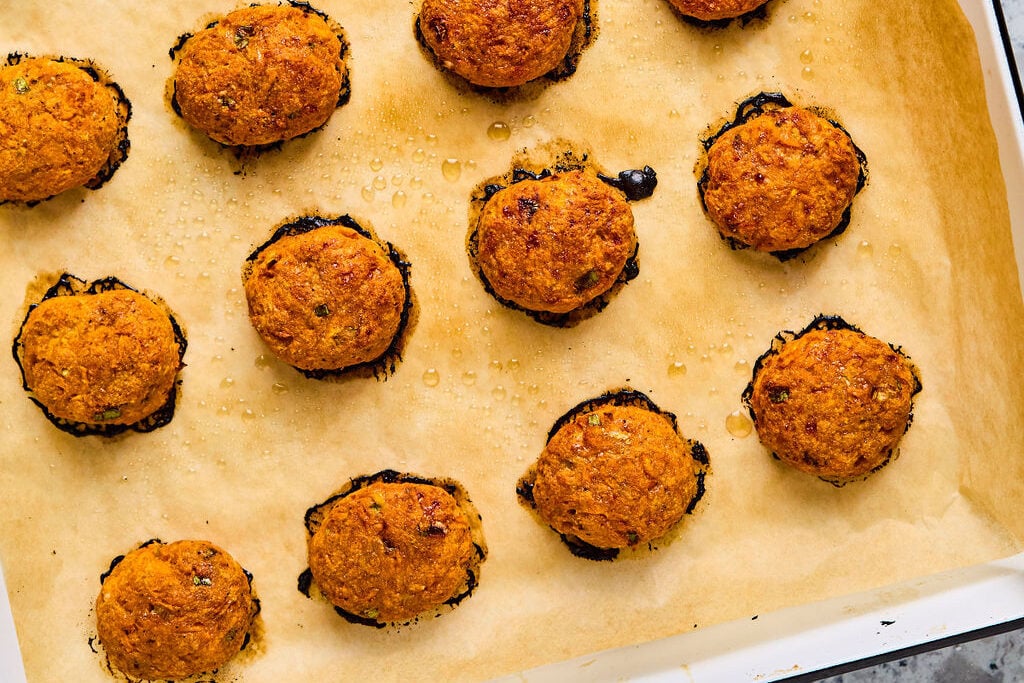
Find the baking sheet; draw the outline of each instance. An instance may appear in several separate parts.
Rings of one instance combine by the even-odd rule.
[[[73,193],[28,210],[3,207],[0,226],[7,249],[2,317],[16,327],[31,278],[67,268],[87,278],[114,274],[167,300],[190,335],[182,401],[173,424],[158,432],[105,442],[57,434],[21,393],[13,362],[1,368],[5,463],[0,548],[30,680],[109,678],[88,643],[98,575],[114,555],[147,538],[205,537],[226,547],[255,574],[268,633],[225,674],[260,681],[346,668],[352,676],[483,678],[550,661],[1010,555],[1019,548],[1020,395],[1010,379],[1022,364],[1016,338],[1022,317],[995,140],[987,119],[972,34],[953,2],[894,8],[859,2],[824,7],[812,0],[778,2],[765,23],[710,34],[683,24],[659,1],[625,7],[599,7],[600,33],[575,76],[524,101],[499,103],[456,89],[424,59],[411,39],[412,6],[319,5],[346,27],[353,49],[353,98],[322,131],[263,158],[236,177],[231,157],[181,126],[163,102],[170,44],[220,7],[182,2],[151,17],[142,8],[105,5],[78,17],[70,4],[25,7],[1,2],[3,41],[25,51],[95,57],[123,85],[134,105],[131,156],[109,185],[95,193]],[[470,273],[464,252],[467,195],[478,181],[505,171],[514,152],[560,138],[586,144],[609,171],[650,163],[662,182],[653,199],[635,205],[642,272],[601,315],[569,331],[544,328],[488,299]],[[537,454],[552,420],[581,399],[628,383],[679,415],[682,432],[708,446],[713,468],[706,505],[676,540],[645,559],[605,565],[577,560],[515,504],[514,481]],[[293,581],[304,566],[303,511],[351,477],[384,467],[457,478],[468,488],[483,516],[490,552],[477,594],[444,618],[389,634],[342,623],[323,603],[300,597]],[[351,214],[409,253],[421,313],[402,364],[388,382],[314,383],[268,359],[246,320],[238,273],[245,256],[278,222],[310,210]],[[840,313],[873,334],[903,345],[922,370],[925,386],[899,460],[864,485],[837,489],[783,470],[768,459],[752,437],[734,440],[724,428],[757,357],[778,329],[800,327],[819,311]],[[867,154],[872,174],[847,235],[786,266],[724,248],[701,214],[691,176],[701,132],[744,97],[760,89],[782,89],[799,101],[830,106]],[[489,139],[486,128],[500,119],[513,127],[508,141]],[[119,25],[137,27],[112,46],[103,37]],[[983,420],[958,406],[983,405]]]

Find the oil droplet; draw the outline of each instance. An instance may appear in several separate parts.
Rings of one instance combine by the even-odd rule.
[[[899,243],[894,242],[890,246],[888,250],[888,256],[895,258],[901,255],[902,249]]]
[[[220,383],[220,387],[223,389],[231,388],[234,384],[234,379],[230,377],[225,377]]]
[[[808,11],[802,15],[804,20],[808,22],[816,22],[816,16],[814,12]]]
[[[463,351],[459,347],[456,347],[452,348],[451,353],[452,357],[457,359],[461,357],[463,355]]]
[[[487,134],[490,139],[497,141],[501,141],[509,139],[511,135],[511,127],[506,122],[500,121],[496,121],[491,123],[487,130]]]
[[[383,161],[379,157],[376,157],[370,162],[369,166],[372,171],[376,172],[380,171],[383,167]]]
[[[441,167],[444,178],[450,182],[458,180],[461,174],[461,164],[458,159],[452,158],[447,158],[442,163]]]
[[[809,66],[802,67],[801,73],[802,79],[809,80],[813,79],[814,75],[813,69]]]
[[[501,361],[495,359],[490,361],[490,365],[491,369],[495,371],[499,371],[502,369],[502,365]]]
[[[518,394],[513,394],[510,400],[510,401],[513,406],[517,406],[521,404],[521,396]]]
[[[673,361],[668,367],[668,376],[673,377],[680,377],[686,375],[687,369],[684,363],[680,361]]]
[[[753,424],[749,417],[741,410],[736,410],[728,415],[725,421],[727,431],[733,436],[739,438],[744,438],[750,435],[753,428]]]
[[[417,163],[421,163],[425,160],[426,156],[425,151],[421,148],[417,148],[412,155],[412,160]]]
[[[392,204],[394,208],[401,208],[405,206],[407,201],[407,197],[404,191],[398,190],[392,197]]]
[[[493,398],[499,401],[503,400],[506,396],[506,391],[504,387],[499,385],[493,389],[491,393]]]
[[[531,115],[527,115],[523,120],[523,127],[529,128],[533,126],[536,122],[535,116]]]
[[[670,119],[676,119],[680,118],[681,114],[680,113],[677,109],[671,109],[668,115]]]
[[[368,202],[372,202],[374,198],[374,189],[370,186],[364,186],[361,191],[361,195],[364,200]]]
[[[749,366],[748,362],[744,359],[739,359],[736,363],[734,367],[737,372],[742,374],[746,374],[749,370]]]
[[[414,176],[410,181],[410,189],[418,189],[422,187],[422,178],[418,176]]]
[[[166,258],[164,262],[164,266],[172,267],[177,266],[180,262],[180,257],[172,255]]]
[[[440,381],[440,376],[438,371],[433,368],[429,368],[422,374],[422,380],[425,385],[429,387],[434,387],[438,385]]]
[[[507,362],[506,367],[510,370],[517,370],[520,366],[520,362],[517,358],[512,358]]]
[[[467,386],[471,386],[475,384],[477,376],[476,371],[465,371],[462,376],[462,383]]]
[[[241,416],[242,419],[254,419],[256,416],[255,412],[249,408],[247,408],[242,411]]]
[[[723,50],[723,45],[719,43],[717,43],[713,45],[713,52],[715,56],[719,56],[722,54]]]
[[[427,144],[432,146],[436,146],[438,142],[438,136],[435,134],[428,134],[426,137]]]
[[[275,382],[271,387],[272,393],[280,395],[288,392],[289,390],[288,386],[282,382]]]
[[[813,61],[813,55],[810,49],[808,49],[803,51],[800,55],[800,61],[804,64],[811,64]]]
[[[271,363],[271,357],[267,354],[261,354],[255,358],[254,365],[258,368],[264,368],[269,367]]]
[[[527,389],[528,393],[532,395],[536,395],[539,391],[539,386],[536,384],[530,384]]]
[[[862,257],[871,257],[873,254],[873,248],[870,242],[863,240],[857,245],[857,254]]]
[[[384,190],[387,185],[387,180],[381,175],[379,175],[374,178],[372,185],[375,190]]]

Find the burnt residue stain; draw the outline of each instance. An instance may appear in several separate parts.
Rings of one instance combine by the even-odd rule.
[[[708,151],[720,137],[728,131],[772,110],[795,106],[782,92],[760,92],[738,103],[734,118],[724,123],[721,127],[705,136],[701,140],[701,154],[695,169],[698,176],[697,188],[701,207],[706,212],[705,192],[709,181],[709,173],[707,161]],[[853,147],[859,166],[858,176],[854,197],[862,191],[868,181],[868,162],[865,153],[857,146],[849,132],[838,122],[832,113],[821,107],[807,106],[806,108],[826,120],[846,136]],[[844,233],[850,224],[852,207],[852,203],[844,211],[835,229],[816,243],[802,248],[768,252],[781,262],[789,261],[828,239],[834,238]],[[749,248],[747,244],[719,232],[720,237],[734,250],[741,250]]]
[[[474,92],[487,97],[497,103],[510,103],[520,101],[530,101],[538,98],[544,90],[552,84],[568,79],[575,74],[584,51],[592,45],[598,34],[598,15],[596,2],[592,0],[584,0],[583,12],[574,29],[573,36],[566,54],[557,67],[547,73],[522,85],[507,87],[491,87],[476,85],[446,68],[431,49],[424,39],[419,14],[415,16],[413,24],[413,33],[422,53],[446,78],[453,87],[462,92]]]
[[[715,31],[724,29],[735,23],[744,28],[753,22],[768,21],[768,2],[748,12],[736,17],[714,20],[704,20],[684,14],[670,4],[674,12],[682,21],[697,28],[709,31]]]
[[[316,533],[333,504],[356,491],[376,483],[406,483],[439,487],[452,496],[468,520],[476,556],[467,569],[466,581],[460,589],[443,603],[444,608],[453,608],[472,594],[479,582],[480,567],[488,553],[482,530],[482,518],[463,486],[454,480],[446,478],[429,478],[390,469],[385,469],[372,474],[353,477],[340,489],[322,502],[308,508],[304,516],[304,525],[309,539]],[[431,613],[420,615],[407,622],[397,623],[381,622],[349,612],[337,606],[332,606],[336,613],[350,623],[378,628],[395,627],[416,623]],[[308,566],[297,577],[297,590],[309,599],[315,580]],[[432,616],[438,616],[442,613],[440,606]]]
[[[752,405],[752,397],[757,377],[767,359],[779,353],[785,344],[795,340],[814,330],[847,330],[861,335],[865,334],[860,328],[848,322],[840,316],[821,313],[814,317],[808,325],[799,331],[784,330],[779,332],[774,336],[768,349],[756,359],[753,365],[751,379],[741,394],[741,400],[748,412],[756,431],[759,421]],[[900,346],[886,342],[890,349],[904,360],[910,369],[915,383],[910,397],[916,396],[923,388],[919,370],[916,365]],[[897,451],[892,448],[886,458],[876,467],[854,480],[820,477],[818,478],[839,488],[853,481],[862,480],[889,464]],[[910,429],[914,417],[912,400],[911,407],[903,433]],[[771,453],[773,459],[780,460],[776,453]]]
[[[313,14],[323,19],[340,43],[339,56],[342,61],[340,72],[340,85],[336,108],[346,105],[351,100],[351,81],[350,70],[347,59],[351,49],[345,30],[338,22],[330,18],[325,12],[315,8],[310,3],[299,0],[286,0],[285,4],[301,10],[306,14]],[[199,131],[193,131],[195,135],[211,142],[232,155],[239,164],[234,175],[246,175],[247,164],[253,162],[265,153],[280,150],[287,141],[301,139],[319,132],[329,123],[329,119],[321,125],[295,137],[263,145],[228,145],[214,141]],[[167,104],[177,117],[182,118],[182,113],[177,98],[176,82],[172,74],[165,89]],[[169,57],[176,65],[186,44],[195,34],[190,32],[186,32],[178,36],[175,43],[168,51]],[[219,25],[220,18],[207,23],[202,30],[207,30]],[[257,6],[257,2],[249,6]]]
[[[405,300],[400,316],[399,326],[388,348],[376,359],[339,369],[315,370],[295,369],[307,378],[321,380],[375,377],[379,381],[386,381],[396,370],[401,360],[412,328],[415,324],[418,316],[415,297],[410,282],[411,264],[403,253],[391,243],[381,240],[371,229],[365,228],[347,214],[334,217],[304,216],[284,224],[275,230],[271,237],[248,256],[243,269],[243,281],[249,277],[253,263],[263,251],[282,238],[306,233],[325,226],[338,225],[350,228],[379,245],[400,273],[405,291]]]
[[[487,179],[478,185],[471,195],[469,218],[470,229],[465,242],[471,269],[488,294],[504,307],[524,313],[537,322],[551,327],[570,328],[604,310],[625,285],[639,276],[639,240],[636,248],[628,258],[615,282],[608,290],[576,309],[565,313],[556,313],[527,309],[498,295],[478,264],[479,241],[478,234],[479,219],[485,204],[499,192],[517,183],[527,180],[542,180],[558,174],[579,170],[591,170],[599,179],[623,192],[629,202],[651,197],[657,184],[657,173],[647,164],[640,170],[624,170],[613,177],[606,174],[590,158],[589,153],[570,148],[559,153],[550,164],[541,168],[528,168],[524,158],[514,163],[512,169],[504,175]]]
[[[132,115],[132,105],[122,88],[105,69],[98,66],[94,61],[57,55],[53,56],[43,55],[46,58],[76,66],[98,83],[111,91],[116,101],[116,114],[118,121],[118,129],[115,139],[115,144],[103,166],[97,171],[96,175],[84,184],[87,189],[94,190],[98,189],[111,179],[127,158],[131,147],[128,131],[128,124]],[[32,207],[53,198],[54,195],[43,199],[28,201],[1,200],[0,205],[8,204]],[[31,56],[24,53],[12,52],[7,55],[5,64],[9,66],[15,65]]]
[[[187,340],[183,330],[168,307],[159,299],[140,292],[163,309],[169,319],[178,349],[179,375],[165,403],[146,418],[131,424],[97,424],[77,422],[55,416],[38,400],[33,396],[27,382],[22,362],[23,354],[22,335],[30,314],[42,301],[61,296],[91,295],[116,290],[139,291],[114,277],[108,277],[88,282],[66,272],[61,274],[56,283],[47,290],[40,301],[30,306],[15,338],[12,345],[12,354],[21,374],[22,386],[31,401],[37,405],[52,424],[62,431],[76,437],[93,436],[112,437],[130,431],[144,433],[153,431],[169,424],[173,418],[181,387],[180,371],[184,366],[183,358],[187,347]]]
[[[648,198],[652,196],[657,185],[657,175],[654,169],[649,166],[645,166],[640,170],[628,170],[622,171],[614,178],[598,173],[598,178],[607,184],[618,189],[624,193],[629,201],[636,201]]]
[[[547,433],[547,444],[561,429],[581,415],[595,411],[605,406],[630,406],[642,408],[660,415],[669,421],[675,431],[680,433],[676,415],[661,408],[644,393],[628,387],[624,387],[578,403],[557,419]],[[690,457],[699,465],[695,492],[684,512],[691,515],[706,492],[705,479],[710,467],[710,460],[706,448],[699,442],[679,435],[690,448]],[[610,561],[619,557],[621,549],[596,547],[570,534],[564,534],[556,532],[573,555],[585,559],[597,561]],[[536,464],[532,464],[517,482],[515,491],[520,504],[529,509],[536,515],[536,504],[534,496],[534,489],[536,478]],[[654,550],[654,544],[647,543],[648,550]]]

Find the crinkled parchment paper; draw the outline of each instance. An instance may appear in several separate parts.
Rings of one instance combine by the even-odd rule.
[[[105,681],[110,675],[89,645],[99,576],[114,556],[147,539],[205,538],[224,546],[255,575],[266,633],[217,680],[476,679],[1012,554],[1024,538],[1024,434],[1022,306],[1012,254],[1005,193],[971,31],[954,1],[771,0],[767,20],[710,32],[682,23],[663,0],[600,3],[599,34],[572,78],[502,102],[458,86],[435,69],[413,38],[414,3],[323,0],[317,5],[346,28],[351,45],[352,98],[323,129],[239,168],[232,156],[183,125],[164,98],[175,38],[235,6],[206,0],[163,3],[0,2],[0,45],[6,50],[95,58],[121,84],[134,106],[130,156],[111,182],[96,192],[77,190],[32,208],[1,206],[0,317],[11,340],[38,281],[66,269],[88,280],[111,275],[166,299],[190,339],[178,412],[171,425],[149,434],[77,439],[56,430],[25,396],[12,358],[0,363],[0,552],[30,680]],[[609,172],[651,164],[661,180],[653,198],[633,204],[640,244],[640,273],[601,314],[569,330],[545,327],[492,301],[472,275],[465,252],[469,195],[480,180],[506,172],[514,153],[559,139],[585,146]],[[304,512],[353,477],[386,468],[457,479],[480,509],[490,552],[476,593],[447,615],[392,632],[351,625],[295,589],[305,562]],[[626,385],[645,392],[711,453],[707,497],[674,540],[644,557],[599,564],[576,558],[515,501],[515,482],[542,448],[551,422],[580,400]],[[349,213],[408,254],[420,313],[401,363],[388,381],[313,382],[269,357],[248,322],[239,276],[244,259],[282,221],[310,212]],[[835,314],[904,349],[920,368],[924,386],[898,460],[868,480],[837,489],[771,460],[753,434],[739,439],[725,429],[757,357],[780,329],[799,329],[820,312]],[[736,102],[759,90],[783,90],[792,100],[833,110],[869,158],[870,182],[856,200],[850,230],[788,263],[726,248],[700,210],[693,173],[703,133],[732,112]],[[498,120],[511,127],[509,140],[492,140],[487,129]]]

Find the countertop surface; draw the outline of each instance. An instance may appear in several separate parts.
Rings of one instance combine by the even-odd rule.
[[[1014,683],[1024,680],[1024,629],[943,648],[865,668],[844,674],[821,679],[825,683]],[[1024,71],[1024,0],[1000,0],[1011,39],[1019,72]]]

